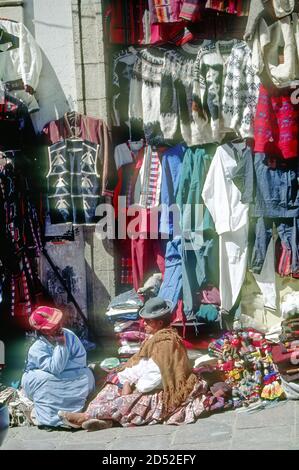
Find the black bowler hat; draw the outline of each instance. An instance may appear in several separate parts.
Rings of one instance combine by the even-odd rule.
[[[159,319],[171,314],[172,308],[172,302],[168,301],[167,301],[159,297],[155,297],[150,299],[145,303],[144,307],[140,310],[139,314],[141,318],[148,319]]]

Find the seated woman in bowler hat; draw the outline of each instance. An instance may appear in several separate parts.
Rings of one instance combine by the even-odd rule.
[[[82,428],[90,431],[108,428],[117,423],[125,427],[130,426],[164,423],[171,424],[180,424],[194,422],[204,411],[205,392],[207,391],[207,384],[193,373],[186,350],[178,333],[170,326],[171,318],[171,303],[157,297],[147,301],[139,314],[144,319],[146,332],[151,336],[142,343],[140,351],[130,358],[126,364],[117,370],[90,404],[85,413],[72,413],[62,410],[58,413],[64,423],[75,428]]]

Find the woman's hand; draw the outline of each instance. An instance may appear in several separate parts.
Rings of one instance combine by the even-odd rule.
[[[132,394],[133,390],[133,389],[129,382],[128,381],[124,382],[122,392],[123,397],[124,395],[128,395]]]
[[[55,339],[58,344],[64,346],[66,343],[64,334],[63,331],[61,335],[59,335],[55,336]]]
[[[63,331],[64,330],[60,329],[53,335],[49,336],[48,338],[52,343],[56,343],[59,345],[63,346],[66,344],[65,340],[65,336]]]

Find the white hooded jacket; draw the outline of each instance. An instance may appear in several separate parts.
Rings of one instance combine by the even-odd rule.
[[[0,19],[0,83],[3,84],[9,94],[14,96],[22,101],[28,108],[29,112],[37,111],[39,107],[35,97],[23,89],[27,84],[35,91],[38,84],[42,66],[42,57],[40,49],[35,40],[24,24],[8,20]]]

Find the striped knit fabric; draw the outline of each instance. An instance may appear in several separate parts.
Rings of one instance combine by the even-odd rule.
[[[155,22],[162,23],[177,22],[181,21],[180,14],[181,9],[184,2],[184,0],[151,0],[152,8],[152,12],[154,9]]]
[[[203,8],[206,2],[201,0],[185,0],[183,3],[182,8],[180,14],[180,18],[189,21],[193,22],[197,22],[200,18],[200,9]]]
[[[158,21],[155,4],[155,0],[148,0],[148,3],[150,24],[154,24],[158,23]]]
[[[150,146],[146,146],[144,153],[144,157],[142,166],[140,170],[140,173],[135,186],[135,204],[137,204],[144,208],[148,209],[159,206],[160,197],[161,181],[162,170],[159,157],[159,153]]]
[[[206,8],[208,8],[223,12],[240,16],[247,12],[248,6],[248,1],[246,0],[208,0],[206,3]]]
[[[132,175],[128,182],[128,184],[126,190],[126,195],[125,193],[126,199],[126,206],[127,208],[131,206],[132,205],[133,189],[133,177]]]
[[[258,101],[254,123],[254,137],[255,141],[254,152],[268,153],[267,155],[285,159],[297,158],[299,150],[299,105],[292,102],[290,88],[278,89],[275,87],[266,87],[261,84],[260,87]]]
[[[10,311],[12,316],[21,316],[28,317],[35,306],[35,297],[37,293],[38,278],[35,268],[35,258],[39,256],[42,246],[41,235],[37,213],[28,200],[26,194],[21,192],[19,188],[23,187],[24,181],[19,181],[20,175],[14,170],[13,165],[9,164],[0,168],[0,211],[3,215],[5,225],[1,227],[0,240],[0,246],[5,247],[0,252],[0,264],[2,263],[6,277],[5,282],[9,291]]]
[[[31,295],[28,282],[27,275],[28,275],[26,271],[30,268],[28,259],[25,255],[23,260],[24,264],[24,270],[20,274],[12,275],[11,276],[10,308],[12,317],[16,316],[16,311],[21,312],[22,316],[30,316],[33,310],[33,305],[31,299]]]
[[[121,258],[121,266],[120,281],[121,285],[133,285],[133,281],[132,262],[132,258],[131,258],[123,256]]]

